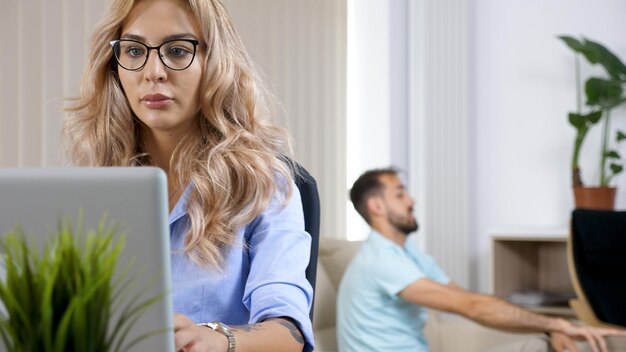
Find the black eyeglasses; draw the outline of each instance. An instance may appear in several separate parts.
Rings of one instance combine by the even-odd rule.
[[[154,49],[158,52],[160,59],[165,66],[173,70],[180,71],[189,67],[193,61],[199,41],[191,39],[178,39],[167,41],[156,47],[151,47],[139,41],[126,39],[114,40],[110,42],[117,62],[122,68],[132,71],[137,71],[142,69],[147,62],[150,51]]]

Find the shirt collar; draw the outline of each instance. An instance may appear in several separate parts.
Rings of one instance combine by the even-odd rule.
[[[415,246],[412,243],[414,234],[408,235],[405,241],[404,246],[400,246],[377,231],[372,229],[367,241],[376,246],[388,246],[396,248],[401,248],[408,251],[412,251]]]
[[[399,245],[387,238],[379,232],[373,229],[372,230],[367,241],[377,246],[386,246],[399,247]]]
[[[175,206],[169,215],[168,220],[170,225],[179,219],[187,214],[187,204],[192,192],[192,183],[189,183],[178,200]]]

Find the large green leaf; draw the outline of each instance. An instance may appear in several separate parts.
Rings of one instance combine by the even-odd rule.
[[[595,64],[601,62],[601,53],[593,48],[588,46],[585,41],[579,41],[578,39],[568,36],[560,36],[559,38],[563,40],[567,46],[571,48],[574,52],[579,53],[585,56],[589,62]]]
[[[599,111],[595,111],[585,114],[569,113],[568,117],[569,123],[573,126],[578,130],[581,130],[595,124],[599,122],[602,116],[602,110],[597,110]]]
[[[578,130],[580,130],[586,127],[586,122],[585,117],[581,115],[576,113],[569,113],[568,117],[569,123],[573,126]]]
[[[602,65],[612,79],[618,80],[622,80],[626,79],[626,67],[622,61],[602,44],[598,42],[584,38],[581,40],[568,36],[559,36],[560,39],[575,52],[582,54],[590,63]]]
[[[592,77],[587,80],[585,84],[585,90],[587,97],[587,105],[593,106],[596,105],[608,109],[612,108],[624,102],[622,83],[597,77]]]
[[[560,36],[557,38],[559,38],[564,41],[566,45],[576,52],[581,53],[584,49],[584,45],[577,39],[573,37],[569,36]]]
[[[603,66],[609,75],[614,79],[622,79],[626,78],[626,67],[622,61],[615,55],[603,45],[597,42],[588,39],[584,39],[585,43],[584,44],[590,51],[596,53],[594,56],[599,56],[599,59],[592,63],[597,63]]]

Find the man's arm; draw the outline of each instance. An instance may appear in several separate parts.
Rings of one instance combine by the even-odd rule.
[[[614,334],[625,334],[619,331],[610,329],[601,329],[576,326],[563,318],[554,318],[534,313],[509,303],[502,299],[492,296],[467,291],[453,284],[443,285],[428,279],[421,279],[412,283],[398,293],[400,297],[412,303],[435,309],[459,314],[486,326],[518,332],[553,332],[562,333],[574,338],[588,340],[594,350],[606,351],[607,349],[603,336]]]
[[[428,279],[421,279],[412,283],[397,294],[402,298],[412,303],[443,311],[459,314],[486,326],[520,332],[544,332],[555,331],[564,332],[569,325],[564,319],[551,318],[531,312],[511,304],[497,297],[475,293],[463,289],[453,284],[443,285]]]

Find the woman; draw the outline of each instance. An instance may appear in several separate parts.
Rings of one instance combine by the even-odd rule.
[[[310,236],[304,232],[300,199],[287,165],[280,158],[288,148],[281,129],[264,119],[267,113],[260,84],[242,44],[219,0],[113,0],[109,10],[96,29],[80,96],[70,108],[64,127],[64,141],[73,164],[87,166],[130,166],[151,165],[161,167],[168,175],[171,240],[172,244],[172,283],[174,310],[175,345],[177,351],[231,351],[236,350],[292,351],[313,350],[311,324],[308,315],[312,299],[312,290],[304,275],[310,248]]]

